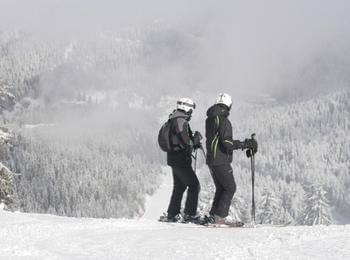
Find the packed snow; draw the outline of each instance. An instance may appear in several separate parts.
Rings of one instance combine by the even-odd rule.
[[[166,210],[172,187],[171,175],[168,167],[163,167],[164,172],[162,184],[155,194],[147,198],[146,211],[142,218],[136,219],[102,219],[61,217],[43,214],[13,213],[0,209],[0,259],[241,259],[350,259],[350,225],[310,226],[298,226],[278,227],[268,226],[253,228],[209,228],[191,224],[169,223],[161,223],[156,221],[160,214]]]
[[[152,218],[161,210],[168,198],[169,192],[169,182],[166,180],[154,197],[148,198],[148,209],[144,218],[130,220],[126,219],[108,219],[72,218],[41,214],[15,213],[0,210],[0,259],[241,259],[350,259],[350,225],[269,227],[249,228],[210,228],[191,224],[169,223],[161,223]]]

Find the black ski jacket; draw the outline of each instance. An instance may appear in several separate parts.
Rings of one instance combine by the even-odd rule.
[[[169,117],[171,120],[171,129],[170,140],[173,151],[167,153],[167,163],[169,166],[182,167],[186,167],[190,166],[191,168],[192,158],[191,158],[193,143],[193,135],[190,127],[188,122],[191,117],[184,112],[180,110],[175,110]]]
[[[228,119],[229,113],[229,109],[224,105],[220,104],[216,104],[209,108],[207,112],[206,127],[206,140],[207,156],[206,160],[207,164],[213,166],[226,164],[230,164],[232,161],[232,151],[236,149],[240,149],[242,146],[241,141],[232,139],[232,127],[231,123]]]

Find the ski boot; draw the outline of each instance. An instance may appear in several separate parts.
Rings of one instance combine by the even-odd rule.
[[[203,224],[202,225],[214,224],[215,223],[215,219],[214,215],[208,215],[210,216],[205,215],[203,220]]]
[[[244,225],[244,223],[239,221],[234,221],[230,218],[224,218],[217,215],[214,215],[212,219],[213,220],[215,221],[208,223],[208,225],[211,225],[215,227],[243,227]]]
[[[184,214],[183,217],[183,223],[187,223],[200,224],[201,220],[201,216],[199,215],[192,215]]]
[[[179,214],[178,214],[174,216],[169,216],[168,214],[164,213],[163,214],[158,220],[160,222],[173,222],[171,223],[178,222],[182,222],[182,216]]]

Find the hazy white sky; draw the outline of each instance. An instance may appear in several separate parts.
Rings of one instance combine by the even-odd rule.
[[[349,48],[350,36],[350,1],[346,0],[268,0],[264,1],[234,0],[142,0],[131,0],[125,1],[113,0],[0,0],[0,30],[7,30],[18,29],[45,37],[52,38],[70,38],[82,36],[93,37],[98,33],[104,31],[118,31],[125,28],[148,25],[156,21],[169,24],[175,28],[196,33],[201,37],[201,62],[205,68],[208,85],[220,85],[229,92],[231,88],[237,89],[241,88],[260,91],[274,84],[278,85],[283,78],[298,73],[302,66],[311,62],[314,58],[329,52],[336,55],[343,56],[343,50]]]
[[[314,33],[343,30],[349,25],[350,2],[345,0],[310,0],[306,1],[296,0],[292,1],[280,0],[253,1],[243,0],[164,0],[65,0],[0,0],[0,13],[1,29],[12,27],[23,28],[27,30],[42,31],[81,31],[113,29],[128,25],[145,24],[157,20],[162,20],[172,22],[196,23],[217,21],[213,25],[219,28],[226,25],[230,28],[240,27],[247,34],[251,28],[258,39],[262,34],[268,38],[277,33],[289,31],[293,34],[297,31],[308,33]]]
[[[163,0],[149,0],[145,1],[129,0],[127,1],[115,0],[24,0],[0,0],[1,14],[1,28],[4,29],[11,27],[15,27],[28,31],[42,32],[51,34],[51,32],[60,33],[87,33],[93,31],[114,30],[122,28],[126,26],[145,25],[157,20],[178,21],[193,20],[210,6],[211,1],[201,0],[188,1],[182,0],[175,1]]]

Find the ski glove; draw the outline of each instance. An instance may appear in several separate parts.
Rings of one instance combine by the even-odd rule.
[[[256,140],[252,139],[245,139],[243,146],[243,149],[249,149],[253,150],[257,149],[258,144],[257,144]]]
[[[249,149],[246,152],[247,157],[250,157],[256,153],[258,149],[258,144],[256,140],[254,139],[245,139],[243,146],[244,148],[242,149]]]
[[[200,148],[201,146],[202,134],[201,136],[200,132],[196,131],[194,134],[193,139],[193,148],[196,149]]]

